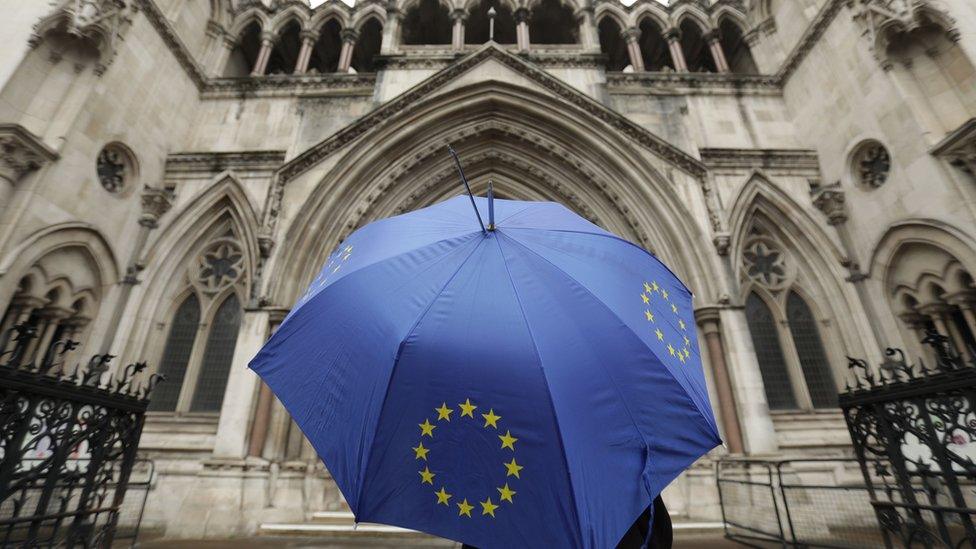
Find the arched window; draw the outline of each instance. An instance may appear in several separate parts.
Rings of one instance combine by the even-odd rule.
[[[351,66],[358,72],[374,72],[375,68],[374,57],[379,54],[382,40],[382,26],[376,18],[371,18],[364,23],[360,29],[354,49]]]
[[[178,307],[172,319],[163,354],[158,371],[162,375],[166,377],[166,381],[160,384],[155,388],[149,407],[149,411],[172,411],[176,409],[196,337],[199,328],[201,311],[199,299],[192,292]]]
[[[512,44],[516,42],[516,22],[511,9],[497,0],[482,0],[469,11],[467,20],[465,24],[465,44],[482,44],[487,42],[489,38],[489,22],[488,10],[492,8],[496,10],[494,29],[494,42],[501,44]]]
[[[257,21],[253,21],[247,26],[238,39],[234,48],[231,53],[224,70],[223,76],[228,77],[247,77],[255,66],[261,46],[261,26]]]
[[[718,28],[721,47],[724,52],[731,72],[741,74],[755,74],[759,72],[748,45],[739,26],[727,18],[724,18]]]
[[[815,321],[814,315],[804,300],[795,292],[790,292],[786,304],[787,320],[813,406],[817,408],[832,408],[837,406],[837,390]]]
[[[453,25],[447,8],[437,0],[421,0],[409,8],[402,22],[402,43],[409,45],[440,44],[450,44],[452,40],[452,29]]]
[[[689,72],[706,72],[713,73],[718,72],[700,26],[690,19],[685,19],[680,26],[681,37],[680,41]]]
[[[529,21],[530,42],[534,44],[573,44],[578,42],[578,31],[576,19],[571,8],[557,0],[541,0],[532,8]]]
[[[301,30],[301,25],[295,20],[291,20],[281,32],[269,58],[266,73],[271,75],[280,74],[293,74],[301,47],[302,40],[300,36]]]
[[[622,30],[615,20],[611,17],[604,17],[599,23],[598,28],[601,50],[607,57],[606,71],[621,71],[630,64],[626,43],[622,36]]]
[[[320,29],[318,38],[312,50],[309,63],[308,73],[331,73],[336,71],[338,67],[342,44],[341,37],[341,29],[339,23],[333,19],[329,19]]]
[[[674,65],[667,42],[659,25],[652,18],[646,17],[641,22],[639,27],[641,32],[639,46],[645,65],[645,70],[655,72],[661,71],[674,70]]]
[[[781,348],[774,316],[762,298],[751,292],[746,301],[745,312],[765,389],[766,396],[770,409],[796,409],[797,404],[789,375],[786,361]]]
[[[220,410],[236,343],[241,317],[241,308],[237,296],[232,293],[220,306],[212,319],[204,353],[190,409],[191,412],[216,412]]]

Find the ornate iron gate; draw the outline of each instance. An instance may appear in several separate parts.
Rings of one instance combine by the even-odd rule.
[[[863,360],[849,359],[854,381],[839,398],[877,518],[882,527],[886,546],[927,547],[976,547],[976,427],[976,367],[968,363],[949,345],[946,337],[930,331],[922,343],[932,349],[932,367],[926,366],[921,359],[915,365],[908,363],[902,350],[887,349],[888,358],[876,372]]]
[[[0,335],[0,409],[0,546],[62,546],[107,547],[111,545],[134,461],[150,393],[161,377],[154,375],[140,385],[133,379],[147,367],[145,363],[129,364],[114,376],[107,374],[112,355],[96,355],[84,364],[66,365],[78,343],[68,340],[49,343],[39,341],[35,330],[26,324]]]

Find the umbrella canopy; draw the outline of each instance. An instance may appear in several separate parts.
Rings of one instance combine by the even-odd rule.
[[[251,365],[277,395],[328,467],[358,521],[401,525],[488,549],[495,547],[613,547],[652,499],[691,463],[721,442],[709,402],[695,334],[691,293],[667,267],[646,251],[584,220],[558,203],[495,200],[497,229],[482,232],[465,196],[461,196],[415,212],[375,222],[358,230],[342,244]],[[478,197],[482,212],[489,205]]]

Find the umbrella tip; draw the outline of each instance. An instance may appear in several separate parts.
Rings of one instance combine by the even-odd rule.
[[[494,215],[494,206],[493,181],[489,178],[488,185],[488,190],[487,194],[488,204],[489,224],[488,225],[487,230],[491,231],[495,230]]]

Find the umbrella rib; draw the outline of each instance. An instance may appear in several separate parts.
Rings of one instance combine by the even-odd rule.
[[[406,342],[447,288],[483,243],[486,239],[476,240],[476,244],[473,248],[434,296],[405,333],[398,346],[390,372],[383,398],[377,415],[376,426],[380,424],[385,406],[388,399],[394,376]],[[365,491],[365,474],[372,456],[372,452],[375,441],[375,436],[368,449],[357,480],[359,488],[356,498],[357,508],[354,513],[358,519],[362,504],[362,496]]]
[[[551,266],[552,268],[561,273],[591,296],[594,301],[609,311],[611,315],[618,319],[631,333],[637,339],[642,342],[639,335],[608,306],[601,300],[587,287],[578,281],[577,279],[545,257],[530,248],[515,238],[507,235],[505,236],[529,253],[537,257]],[[711,430],[707,416],[692,396],[687,394],[685,395],[704,420],[706,426]],[[684,384],[681,383],[671,370],[665,367],[664,369],[673,380],[684,388]],[[618,393],[629,415],[630,410],[618,389]],[[721,438],[718,433],[714,433],[719,441],[721,442]],[[634,422],[635,428],[637,427],[636,421]],[[652,354],[656,355],[652,349],[651,351]],[[615,380],[613,385],[617,387]],[[640,437],[644,439],[642,432]],[[633,422],[633,416],[631,413],[631,418]]]
[[[565,444],[563,440],[562,431],[552,398],[550,389],[536,341],[524,309],[520,295],[508,265],[501,244],[499,237],[496,242],[512,288],[524,324],[527,331],[537,359],[537,364],[546,389],[547,398],[555,427],[560,448],[560,452],[569,482],[569,486],[578,539],[583,541],[576,495],[568,462],[566,458]]]

